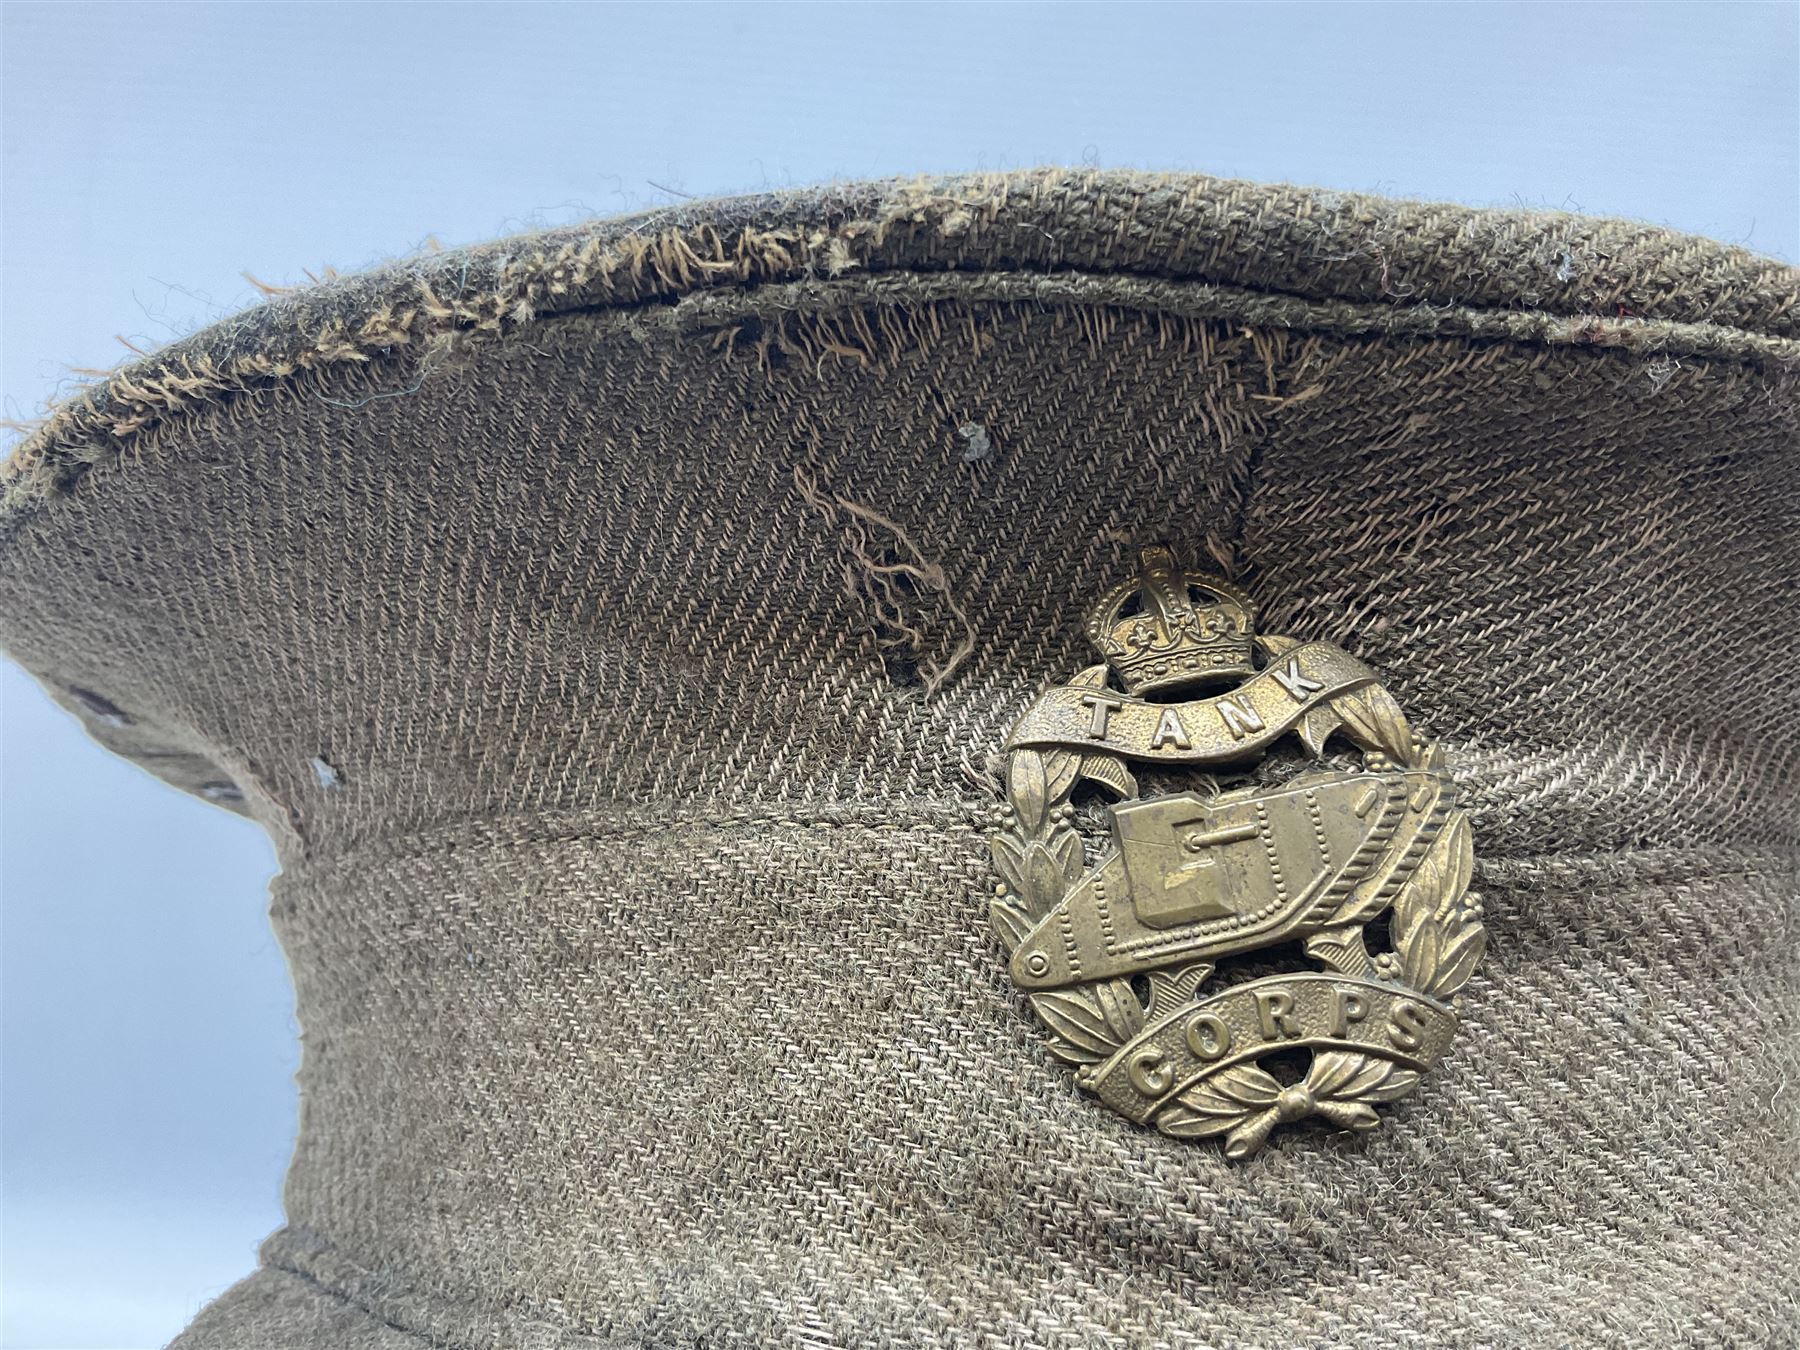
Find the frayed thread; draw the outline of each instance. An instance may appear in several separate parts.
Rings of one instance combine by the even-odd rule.
[[[872,507],[825,488],[803,467],[795,466],[793,477],[799,495],[839,532],[844,555],[841,573],[846,594],[868,613],[877,647],[886,655],[901,651],[916,666],[926,697],[933,696],[974,652],[975,625],[955,596],[941,565],[928,559],[901,524]],[[916,598],[921,591],[935,595],[952,620],[956,639],[945,654],[931,654],[942,642],[934,639],[927,626],[913,616]]]
[[[651,217],[565,234],[409,262],[357,282],[367,293],[348,297],[329,272],[298,292],[255,281],[271,298],[263,313],[232,322],[230,341],[201,334],[131,363],[58,405],[0,466],[0,522],[8,528],[147,428],[316,369],[389,359],[408,347],[426,356],[474,337],[501,335],[554,313],[590,306],[633,306],[716,288],[904,269],[933,273],[946,260],[1004,273],[1062,273],[1078,265],[1075,232],[1101,272],[1131,272],[1148,259],[1193,280],[1251,285],[1270,294],[1311,293],[1326,305],[1379,299],[1394,328],[1430,326],[1410,314],[1455,302],[1493,307],[1469,312],[1494,336],[1655,353],[1663,349],[1786,369],[1796,361],[1790,305],[1775,302],[1792,272],[1748,255],[1722,257],[1720,277],[1602,317],[1590,305],[1612,276],[1569,271],[1582,294],[1554,296],[1550,310],[1523,314],[1504,265],[1546,232],[1570,258],[1596,256],[1599,243],[1613,243],[1619,281],[1660,274],[1665,256],[1694,244],[1677,236],[1640,238],[1614,222],[1429,208],[1464,221],[1466,240],[1449,251],[1411,244],[1421,206],[1197,178],[1055,170],[873,185],[850,194],[768,204],[769,226],[685,207],[659,229]],[[1259,222],[1296,215],[1308,220],[1326,276],[1277,285],[1262,260],[1274,257]],[[872,345],[853,332],[814,356],[864,361]],[[1334,256],[1329,241],[1354,233],[1362,236]],[[1215,240],[1209,254],[1195,254],[1185,238]],[[1053,234],[1041,226],[1068,220],[1071,229]],[[1769,331],[1753,332],[1720,324],[1758,324]]]

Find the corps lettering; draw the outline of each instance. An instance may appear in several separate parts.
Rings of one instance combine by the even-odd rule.
[[[1127,1056],[1122,1067],[1132,1088],[1144,1098],[1156,1099],[1223,1064],[1289,1042],[1317,1045],[1322,1038],[1374,1048],[1382,1045],[1406,1055],[1419,1051],[1433,1032],[1426,1007],[1404,996],[1390,1002],[1369,985],[1302,986],[1258,981],[1239,991],[1236,1013],[1219,999],[1192,1009],[1169,1024],[1170,1030]]]

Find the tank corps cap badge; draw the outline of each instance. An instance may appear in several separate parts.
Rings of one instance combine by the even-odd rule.
[[[1353,1131],[1375,1128],[1379,1105],[1403,1097],[1444,1053],[1457,1023],[1458,996],[1485,951],[1479,901],[1467,889],[1472,867],[1470,830],[1440,749],[1417,734],[1372,669],[1332,644],[1255,634],[1253,602],[1226,580],[1182,571],[1166,547],[1145,549],[1140,576],[1110,589],[1091,610],[1086,631],[1105,660],[1036,698],[1006,739],[1005,799],[991,843],[1001,880],[990,916],[1054,1056],[1077,1066],[1076,1082],[1122,1116],[1181,1139],[1223,1136],[1226,1155],[1239,1159],[1259,1149],[1277,1126],[1312,1118]],[[1139,794],[1143,778],[1188,789]]]

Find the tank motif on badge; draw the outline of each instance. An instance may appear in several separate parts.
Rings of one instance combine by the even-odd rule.
[[[1087,633],[1106,661],[1037,697],[1008,736],[1004,802],[991,843],[1000,875],[991,921],[1009,953],[1009,973],[1044,1026],[1051,1054],[1077,1067],[1076,1082],[1122,1116],[1182,1139],[1223,1136],[1228,1157],[1253,1154],[1277,1126],[1311,1117],[1357,1131],[1378,1125],[1377,1106],[1405,1096],[1444,1052],[1457,1024],[1458,996],[1486,949],[1479,902],[1470,892],[1471,832],[1439,747],[1419,737],[1371,668],[1332,644],[1255,634],[1253,603],[1226,580],[1181,571],[1165,547],[1144,550],[1141,575],[1110,590],[1091,611]],[[1207,773],[1207,789],[1139,796],[1137,774]],[[1266,974],[1276,944],[1298,944],[1313,968]],[[1102,812],[1078,818],[1077,792],[1090,784],[1112,799]],[[1299,767],[1269,752],[1291,734],[1312,759]],[[1379,919],[1391,949],[1371,955],[1364,928]],[[1082,819],[1102,841],[1084,845]]]

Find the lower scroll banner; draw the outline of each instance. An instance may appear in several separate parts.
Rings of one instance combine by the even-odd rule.
[[[1266,1078],[1277,1094],[1285,1089],[1258,1069],[1254,1080],[1245,1078],[1241,1067],[1261,1056],[1292,1049],[1314,1049],[1315,1063],[1334,1052],[1387,1063],[1382,1078],[1393,1079],[1393,1069],[1406,1071],[1405,1086],[1444,1055],[1458,1022],[1450,1006],[1393,984],[1320,973],[1301,973],[1259,978],[1179,1010],[1150,1025],[1112,1057],[1084,1074],[1083,1085],[1116,1111],[1139,1123],[1148,1122],[1169,1104],[1192,1093],[1212,1078],[1239,1069],[1238,1081],[1256,1084]],[[1291,1098],[1291,1110],[1303,1103]]]

